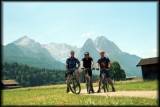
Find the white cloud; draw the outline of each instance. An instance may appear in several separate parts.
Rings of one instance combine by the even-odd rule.
[[[144,58],[157,57],[158,55],[157,50],[158,49],[154,48],[149,51],[147,51],[143,52],[143,56],[142,54],[143,58]]]
[[[156,48],[152,49],[152,56],[156,56],[157,57],[158,56],[158,52]]]
[[[92,38],[96,36],[94,32],[86,32],[82,34],[81,37],[86,38]]]
[[[156,48],[152,48],[147,50],[144,50],[140,49],[142,50],[132,49],[121,49],[125,52],[127,52],[134,55],[137,55],[142,58],[146,58],[157,57],[158,55],[158,53],[156,52],[158,52]]]

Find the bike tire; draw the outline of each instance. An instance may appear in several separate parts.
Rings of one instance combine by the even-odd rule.
[[[90,93],[90,91],[91,91],[89,82],[88,80],[86,84],[87,88],[87,93],[91,94]]]
[[[106,84],[104,82],[103,87],[105,93],[106,91]]]
[[[71,81],[69,85],[69,87],[72,93],[76,94],[80,94],[81,90],[81,87],[79,81],[75,79],[71,80]]]

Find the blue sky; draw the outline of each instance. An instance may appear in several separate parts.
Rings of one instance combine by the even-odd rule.
[[[117,44],[119,48],[123,51],[133,54],[135,54],[143,58],[152,57],[157,56],[157,3],[155,2],[3,2],[3,44],[5,45],[25,35],[43,44],[48,43],[54,42],[59,43],[65,43],[79,47],[81,47],[87,38],[91,38],[94,39],[98,36],[102,35],[106,37],[110,40]]]

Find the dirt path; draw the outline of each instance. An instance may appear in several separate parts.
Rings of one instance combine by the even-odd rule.
[[[158,99],[158,92],[156,91],[137,91],[139,90],[135,91],[123,91],[109,92],[104,93],[103,91],[100,93],[87,94],[86,89],[82,89],[81,92],[81,94],[86,95],[94,95],[109,96],[120,96],[135,97],[150,98],[154,99]],[[94,87],[94,90],[97,91],[98,87]]]

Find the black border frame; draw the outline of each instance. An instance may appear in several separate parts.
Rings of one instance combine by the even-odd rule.
[[[1,47],[0,52],[1,54],[0,55],[1,65],[0,63],[1,70],[3,69],[2,66],[2,60],[3,60],[2,58],[3,54],[2,56],[3,52],[2,54],[3,40],[3,35],[4,37],[3,32],[3,3],[6,2],[45,2],[43,3],[48,2],[156,2],[157,4],[157,47],[158,63],[160,60],[159,55],[160,57],[159,48],[160,45],[159,40],[160,39],[159,36],[159,11],[160,7],[159,4],[159,0],[4,0],[2,1],[1,2],[1,36],[0,41],[1,45],[0,43]],[[160,78],[159,74],[160,72],[158,72],[158,103],[157,107],[160,103],[159,101],[160,95],[159,97],[160,93],[159,91],[160,89],[160,81],[159,83]],[[2,104],[2,99],[3,101],[2,95],[2,91],[1,89],[0,92],[1,97],[0,95],[0,97],[1,101],[0,99],[0,104]],[[20,107],[22,106],[27,107],[31,105],[10,105],[8,106],[17,106],[15,107],[20,106]],[[70,107],[75,106],[84,106],[82,105],[63,105],[66,106]],[[130,105],[122,105],[122,107],[127,106],[132,106]],[[2,77],[2,74],[0,70],[0,77]],[[50,105],[53,106],[62,106],[60,105]],[[33,106],[42,106],[40,105],[32,105]],[[101,105],[104,106],[112,106],[110,105]],[[44,106],[51,106],[49,105],[41,105]],[[90,106],[92,105],[87,105]],[[95,105],[98,106],[100,105]],[[134,105],[137,106],[139,105]],[[147,105],[150,106],[152,105]],[[0,85],[2,86],[2,84]],[[0,88],[2,89],[2,87]],[[139,106],[141,106],[140,104]],[[144,105],[143,107],[145,107]]]

